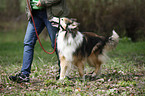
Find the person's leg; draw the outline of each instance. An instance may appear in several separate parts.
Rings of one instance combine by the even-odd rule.
[[[14,76],[9,76],[9,79],[13,81],[15,81],[19,83],[24,82],[29,82],[29,75],[31,71],[29,70],[31,70],[31,66],[33,58],[34,50],[34,46],[36,42],[37,39],[35,31],[32,20],[30,20],[28,24],[25,36],[24,42],[24,46],[23,61],[23,65],[21,69],[21,73],[17,74]],[[44,28],[45,26],[46,25],[42,22],[44,21],[40,19],[36,14],[36,17],[34,13],[34,19],[37,31],[38,31],[38,33],[39,35]]]
[[[58,28],[53,27],[49,21],[47,17],[47,15],[46,10],[44,10],[40,12],[39,17],[44,20],[42,21],[44,22],[46,27],[48,31],[49,36],[51,41],[51,45],[53,49],[54,48],[56,36],[56,33],[59,31]],[[59,67],[60,68],[60,64],[59,55],[56,47],[56,52],[55,50],[58,60],[58,65]],[[60,70],[59,68],[59,72],[60,72]],[[56,45],[57,47],[57,44]]]
[[[55,43],[56,43],[58,42],[55,42],[56,37],[57,39],[56,35],[59,30],[58,29],[58,28],[53,27],[49,21],[48,19],[47,21],[47,18],[42,19],[44,20],[46,27],[48,31],[49,36],[51,41],[51,45],[53,49],[55,45]],[[59,69],[59,74],[60,72],[60,63],[59,56],[57,48],[57,44],[56,45],[56,50],[55,51],[57,56]]]
[[[33,59],[34,50],[34,46],[36,42],[37,39],[35,30],[32,20],[30,20],[28,24],[25,36],[24,42],[24,46],[23,59],[23,65],[21,69],[21,72],[26,75],[26,74],[30,74],[31,70],[31,66]],[[35,16],[34,15],[34,19],[36,27],[38,34],[40,34],[42,30],[43,30],[45,25],[44,24],[40,18]]]
[[[24,46],[23,61],[23,65],[21,69],[21,73],[17,74],[14,76],[9,76],[9,79],[14,81],[21,82],[28,82],[29,80],[29,75],[31,71],[31,66],[33,59],[34,50],[34,46],[36,42],[37,38],[34,26],[32,21],[31,18],[28,24],[25,36],[24,42]],[[39,10],[37,11],[33,11],[33,16],[35,23],[38,34],[40,34],[44,28],[45,26],[45,25],[43,21],[38,14],[39,14]]]
[[[50,22],[48,20],[47,23],[45,23],[48,31],[51,42],[52,48],[54,48],[55,44],[56,43],[58,42],[55,42],[56,37],[57,39],[56,35],[58,31],[58,29],[52,26]],[[57,43],[56,46],[56,50],[55,51],[57,56],[59,69],[59,74],[60,72],[60,63],[59,56],[57,48]]]

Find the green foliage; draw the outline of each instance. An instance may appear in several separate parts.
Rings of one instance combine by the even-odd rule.
[[[118,82],[118,85],[123,87],[132,86],[136,86],[136,82],[134,80],[133,82],[129,81],[122,81]]]
[[[131,42],[131,38],[128,37],[124,37],[119,40],[122,42]]]

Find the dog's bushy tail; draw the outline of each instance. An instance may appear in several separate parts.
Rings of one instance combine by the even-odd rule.
[[[108,51],[114,49],[117,45],[119,41],[119,36],[113,29],[112,34],[112,36],[108,38],[108,42],[106,44],[105,49]]]
[[[113,35],[108,39],[111,40],[117,43],[119,42],[119,36],[114,30],[112,31]]]

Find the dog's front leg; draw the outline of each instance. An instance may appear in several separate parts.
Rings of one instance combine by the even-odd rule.
[[[63,80],[65,78],[66,72],[68,65],[67,67],[67,62],[64,56],[61,56],[60,59],[60,63],[61,61],[60,65],[61,69],[60,74],[60,76],[59,80]]]
[[[67,68],[66,64],[62,63],[61,64],[61,69],[60,76],[59,80],[63,80],[65,77],[66,72]]]

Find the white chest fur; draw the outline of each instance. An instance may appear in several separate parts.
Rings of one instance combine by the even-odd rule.
[[[68,33],[66,37],[65,36],[66,31],[65,33],[65,31],[61,31],[58,33],[57,42],[57,46],[58,50],[62,56],[63,55],[66,59],[66,60],[71,61],[73,61],[73,54],[80,45],[82,44],[83,40],[83,35],[78,31],[75,37],[73,39],[72,34]]]

